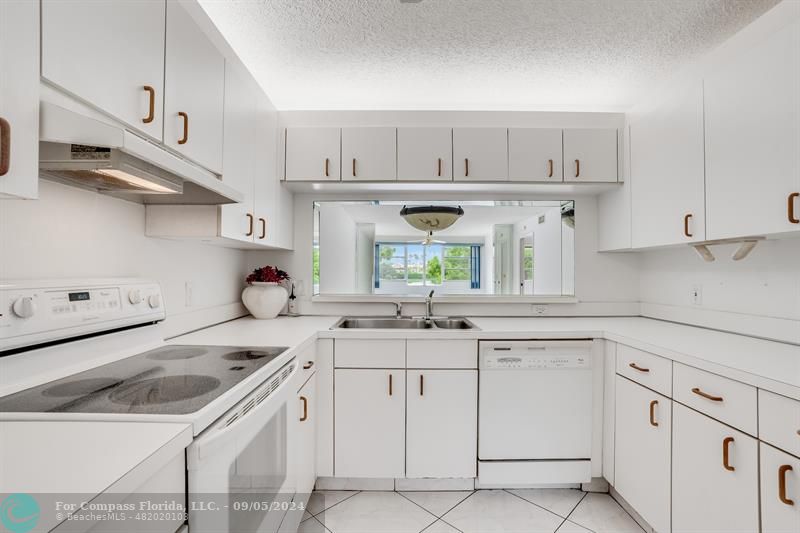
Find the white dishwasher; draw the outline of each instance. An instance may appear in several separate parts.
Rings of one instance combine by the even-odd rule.
[[[583,483],[591,480],[593,401],[592,340],[565,340],[561,341],[502,341],[480,342],[479,381],[479,403],[478,482],[481,487],[507,487]]]

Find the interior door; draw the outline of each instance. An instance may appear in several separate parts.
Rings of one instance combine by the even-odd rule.
[[[113,2],[90,0],[43,0],[41,21],[42,37],[42,77],[149,137],[161,141],[163,130],[165,19],[167,6],[165,0],[122,0]]]
[[[673,406],[673,446],[672,481],[673,533],[719,531],[749,533],[759,531],[758,446],[756,439],[675,402]],[[619,463],[615,479],[619,480]]]
[[[477,398],[478,374],[476,370],[407,370],[407,426],[406,449],[406,476],[410,478],[471,478],[476,476],[477,452]]]
[[[564,160],[564,181],[573,182],[618,182],[618,142],[616,129],[564,129],[563,134]]]
[[[334,473],[337,477],[391,478],[405,476],[405,370],[371,369],[335,369],[335,427],[334,448],[335,452]]]
[[[225,60],[220,52],[196,24],[180,2],[171,1],[167,3],[166,49],[165,56],[164,141],[168,146],[199,164],[217,173],[222,171],[224,91],[225,87]]]
[[[396,128],[378,127],[358,127],[354,128],[342,128],[341,136],[342,181],[392,181],[397,179],[396,164]]]

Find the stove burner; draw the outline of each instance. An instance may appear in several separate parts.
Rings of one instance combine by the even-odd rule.
[[[43,396],[58,397],[83,396],[103,391],[119,385],[122,381],[111,378],[87,378],[55,385],[42,391]]]
[[[274,356],[275,354],[270,352],[258,350],[242,350],[244,351],[239,351],[227,353],[223,355],[223,358],[227,360],[239,361],[242,360],[251,360],[260,359],[264,357]]]
[[[132,405],[149,405],[176,402],[201,396],[216,389],[221,383],[219,379],[210,376],[198,375],[180,375],[147,379],[120,386],[109,395],[111,401],[118,404]]]
[[[173,360],[188,359],[201,356],[207,353],[207,350],[202,348],[186,347],[178,347],[176,348],[169,348],[161,349],[146,356],[150,359],[157,360]]]

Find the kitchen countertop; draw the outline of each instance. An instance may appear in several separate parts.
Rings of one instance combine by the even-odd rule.
[[[250,317],[235,320],[172,339],[173,343],[259,346],[264,345],[279,345],[292,347],[292,353],[319,338],[366,338],[513,339],[601,338],[625,344],[787,396],[800,399],[800,346],[641,317],[577,317],[573,318],[537,317],[467,317],[481,330],[329,330],[340,316],[302,316],[298,317],[280,317],[274,320],[257,320]]]

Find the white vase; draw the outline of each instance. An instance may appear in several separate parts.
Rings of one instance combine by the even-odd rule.
[[[244,289],[242,295],[242,300],[245,306],[254,317],[260,319],[274,319],[286,304],[288,299],[288,292],[281,284],[270,282],[253,282]]]

